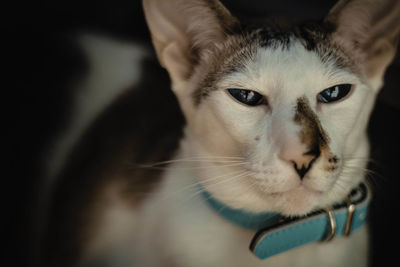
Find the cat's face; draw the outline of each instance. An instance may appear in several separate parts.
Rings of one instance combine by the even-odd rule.
[[[344,198],[362,179],[361,173],[367,159],[366,124],[375,96],[375,91],[349,66],[342,65],[344,55],[327,47],[319,50],[307,49],[301,39],[291,36],[288,44],[278,40],[272,45],[264,45],[259,33],[248,37],[234,36],[213,53],[206,56],[193,77],[185,86],[189,88],[181,99],[181,104],[186,113],[188,124],[187,134],[191,141],[189,156],[199,156],[217,159],[216,162],[199,163],[195,169],[204,187],[226,203],[252,210],[275,210],[289,215],[306,213],[318,207],[322,207]],[[219,162],[220,157],[227,157]],[[242,47],[243,42],[248,46]]]
[[[386,67],[393,57],[396,38],[392,40],[393,31],[397,34],[400,30],[397,24],[384,42],[372,42],[374,36],[366,36],[365,31],[382,33],[382,28],[375,29],[368,13],[381,9],[368,0],[353,0],[348,4],[340,2],[331,12],[324,24],[301,26],[286,29],[270,27],[246,29],[217,1],[206,1],[196,0],[186,1],[174,0],[169,2],[154,0],[144,1],[146,15],[160,62],[170,73],[174,92],[177,96],[187,121],[185,140],[182,146],[186,157],[195,157],[194,174],[205,189],[218,199],[234,207],[257,211],[277,211],[287,215],[301,215],[342,200],[363,178],[368,155],[368,144],[366,134],[368,119]],[[396,20],[397,14],[388,16]],[[358,23],[348,27],[353,20]]]

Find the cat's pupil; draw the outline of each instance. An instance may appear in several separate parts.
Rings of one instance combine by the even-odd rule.
[[[330,93],[330,97],[332,98],[336,98],[339,94],[339,88],[340,87],[336,86],[332,89],[331,89],[329,93]]]
[[[242,89],[231,88],[227,90],[234,98],[242,103],[250,106],[254,106],[262,104],[263,102],[264,97],[260,94],[254,91],[250,90]]]
[[[247,98],[251,98],[255,96],[253,95],[255,95],[253,91],[248,92],[244,91],[241,92],[244,92],[247,96]]]
[[[249,91],[241,90],[241,94],[243,99],[248,102],[252,100],[253,99],[255,94],[254,93],[253,91]]]
[[[350,91],[352,86],[351,84],[339,84],[326,89],[320,92],[317,96],[318,101],[322,103],[328,103],[340,100],[341,99],[347,95]]]

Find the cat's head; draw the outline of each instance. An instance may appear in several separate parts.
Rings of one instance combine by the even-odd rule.
[[[187,121],[186,131],[185,156],[197,158],[196,176],[205,188],[217,198],[235,207],[256,211],[273,210],[288,215],[301,215],[343,199],[363,178],[363,172],[368,156],[366,129],[370,113],[377,93],[381,86],[385,69],[393,59],[400,31],[400,6],[398,0],[361,0],[339,1],[322,22],[293,26],[246,26],[233,16],[220,2],[212,0],[144,0],[144,9],[160,64],[170,73],[173,90],[179,101]]]

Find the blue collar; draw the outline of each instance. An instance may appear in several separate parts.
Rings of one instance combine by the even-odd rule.
[[[250,249],[254,255],[261,259],[264,259],[272,256],[312,242],[321,241],[329,241],[336,236],[344,235],[347,236],[352,232],[363,226],[367,218],[368,207],[370,200],[370,195],[368,187],[362,183],[355,189],[350,194],[345,201],[336,204],[332,207],[325,209],[316,211],[306,216],[294,218],[286,218],[275,212],[267,212],[255,213],[240,209],[235,209],[213,198],[209,192],[203,190],[203,194],[210,207],[222,217],[234,224],[245,229],[255,231],[256,233],[250,243]]]

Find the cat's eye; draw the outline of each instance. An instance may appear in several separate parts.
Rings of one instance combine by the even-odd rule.
[[[261,104],[265,103],[265,101],[264,97],[260,94],[254,91],[250,90],[233,88],[226,89],[232,97],[233,96],[236,100],[246,105],[253,106],[261,105]]]
[[[343,98],[347,95],[348,95],[351,90],[352,86],[351,84],[340,84],[328,88],[320,92],[317,96],[317,100],[322,103],[329,103],[337,101]]]

